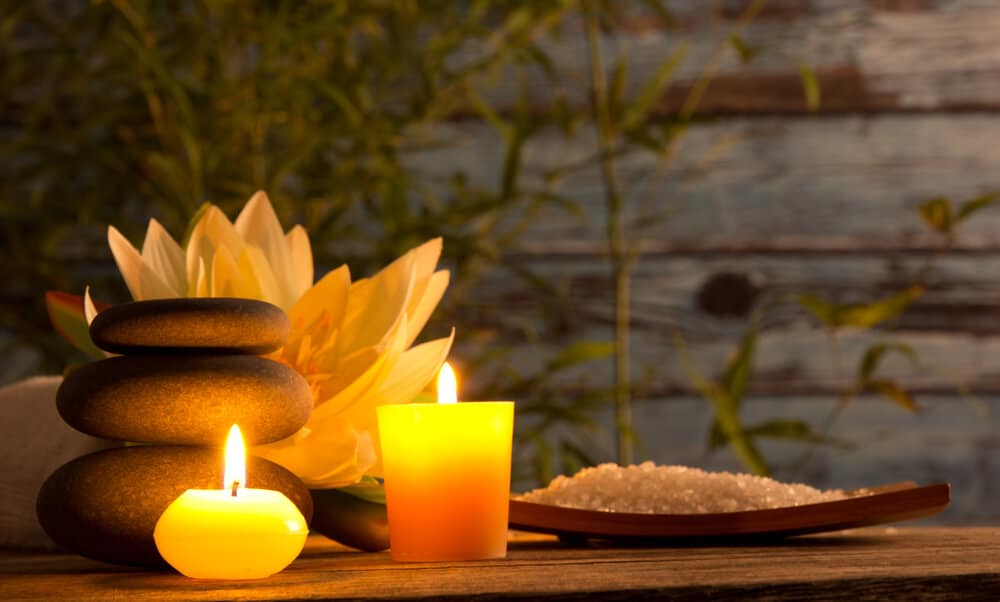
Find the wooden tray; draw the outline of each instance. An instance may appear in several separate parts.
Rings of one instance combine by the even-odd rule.
[[[948,483],[923,486],[908,482],[849,491],[849,499],[777,509],[707,514],[637,514],[586,510],[510,500],[509,528],[518,530],[554,534],[566,539],[666,539],[670,540],[703,539],[777,538],[882,524],[925,517],[938,513],[950,502],[950,487]]]

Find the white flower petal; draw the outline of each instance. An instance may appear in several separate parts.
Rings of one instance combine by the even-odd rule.
[[[85,287],[85,292],[83,306],[85,318],[89,326],[92,323],[98,312],[90,294],[90,289],[89,285]]]
[[[300,292],[297,285],[296,267],[293,262],[292,254],[279,221],[271,203],[265,192],[259,190],[249,200],[235,222],[235,230],[247,244],[254,245],[260,249],[273,271],[277,284],[290,301],[286,301],[288,308],[297,299]]]
[[[113,226],[108,227],[108,241],[110,249],[122,276],[134,300],[142,300],[141,287],[142,257],[126,238]]]
[[[184,252],[156,219],[150,219],[142,249],[143,262],[157,274],[158,274],[175,296],[183,296],[187,288],[187,283]]]

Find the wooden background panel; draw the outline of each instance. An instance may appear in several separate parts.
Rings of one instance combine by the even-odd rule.
[[[805,113],[806,107],[797,67],[800,60],[815,70],[823,91],[822,112],[961,110],[996,109],[1000,95],[1000,56],[995,51],[996,30],[1000,19],[1000,7],[988,0],[943,2],[807,0],[770,1],[742,35],[748,45],[760,50],[752,61],[744,65],[733,50],[724,54],[717,75],[700,108],[709,113]],[[629,77],[625,90],[632,94],[683,41],[691,45],[676,75],[677,83],[664,97],[660,110],[676,110],[688,95],[690,85],[734,29],[736,17],[749,2],[692,2],[670,2],[678,28],[669,31],[660,19],[642,11],[641,3],[622,3],[628,13],[620,29],[604,36],[602,45],[607,57],[623,56]],[[564,81],[560,92],[573,103],[585,102],[586,51],[578,23],[563,36],[542,43]],[[517,95],[517,77],[503,76],[492,98],[503,104],[511,104]],[[527,78],[532,95],[540,100],[550,97],[552,85],[540,72]],[[610,72],[615,60],[606,60]]]
[[[1000,341],[974,336],[953,336],[943,333],[920,334],[908,333],[890,337],[870,332],[847,333],[837,340],[844,368],[838,371],[825,334],[812,329],[798,328],[759,334],[750,391],[775,395],[835,395],[854,385],[858,364],[864,351],[874,343],[889,341],[909,345],[918,355],[920,363],[914,366],[901,355],[886,355],[876,375],[894,379],[918,396],[931,393],[957,396],[962,385],[982,393],[1000,391],[1000,370],[995,358],[1000,357]],[[638,331],[632,333],[633,374],[636,384],[648,393],[665,396],[692,392],[694,387],[677,351],[667,335]],[[687,353],[691,363],[702,375],[711,377],[720,374],[735,348],[735,341],[690,341]],[[551,379],[554,385],[569,391],[610,386],[612,374],[611,362],[593,362],[564,371]],[[517,346],[508,358],[507,367],[531,374],[561,348],[562,341]],[[578,340],[611,341],[611,328],[591,327],[574,332]],[[471,357],[474,343],[464,342],[456,345],[455,357]],[[470,386],[475,387],[479,381],[471,381]]]
[[[936,249],[942,241],[921,222],[915,207],[929,198],[946,195],[958,201],[1000,188],[1000,160],[995,141],[1000,138],[1000,119],[988,114],[932,115],[850,116],[816,119],[744,118],[695,127],[683,140],[676,160],[653,196],[653,210],[671,212],[671,217],[643,231],[644,247],[649,253],[756,251],[760,252],[910,250]],[[591,255],[603,251],[604,199],[597,167],[579,171],[563,180],[556,192],[578,204],[582,217],[552,207],[537,217],[516,250],[547,255],[554,253]],[[412,156],[411,166],[429,177],[441,178],[461,169],[473,184],[492,188],[498,180],[505,150],[497,134],[486,125],[462,122],[440,134],[460,143],[457,147]],[[552,131],[531,140],[525,149],[524,189],[538,188],[546,171],[593,155],[592,133],[584,131],[571,141]],[[1000,249],[1000,212],[986,211],[967,224],[958,240],[959,249]],[[619,164],[624,183],[642,182],[656,160],[645,152],[623,158]],[[635,213],[645,189],[632,185],[629,205]]]

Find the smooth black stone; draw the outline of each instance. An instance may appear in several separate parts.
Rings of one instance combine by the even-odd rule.
[[[381,551],[389,548],[389,528],[386,505],[365,500],[334,489],[325,490],[311,490],[313,505],[313,519],[310,526],[312,530],[345,545],[366,551]]]
[[[248,444],[275,442],[293,434],[308,421],[313,404],[310,386],[299,373],[284,364],[257,356],[229,355],[225,356],[120,356],[82,365],[69,373],[57,392],[57,407],[62,418],[76,430],[99,437],[126,441],[200,445],[222,445],[233,423],[239,425]]]
[[[122,354],[167,353],[229,353],[259,355],[269,353],[281,347],[286,341],[290,332],[290,324],[284,312],[274,305],[257,300],[236,298],[177,298],[134,302],[113,306],[99,313],[90,326],[90,336],[97,346],[109,352]]]
[[[156,523],[169,504],[188,489],[222,489],[223,449],[176,446],[134,446],[92,453],[65,464],[49,477],[39,492],[36,509],[40,524],[55,543],[73,552],[93,559],[120,564],[151,567],[166,567],[165,563],[157,550],[153,536]],[[281,490],[299,509],[308,523],[312,517],[312,501],[308,489],[295,475],[278,465],[262,458],[252,456],[247,459],[248,488]]]

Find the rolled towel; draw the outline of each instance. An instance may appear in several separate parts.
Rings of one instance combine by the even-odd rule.
[[[56,407],[56,392],[62,380],[62,376],[37,376],[0,388],[0,547],[27,549],[55,549],[55,545],[43,531],[37,520],[35,506],[37,494],[45,479],[61,465],[84,454],[121,444],[100,439],[75,431],[61,420]]]

